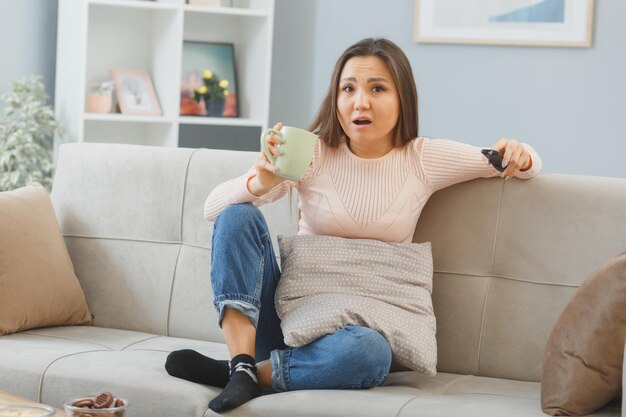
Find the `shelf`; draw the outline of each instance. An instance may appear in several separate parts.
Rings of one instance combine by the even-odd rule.
[[[240,126],[261,127],[264,125],[262,121],[253,119],[239,118],[215,117],[217,118],[209,117],[180,116],[179,121],[181,124],[196,125],[208,125],[231,126]]]
[[[260,132],[268,126],[272,47],[275,0],[222,0],[221,7],[186,4],[185,0],[58,0],[57,67],[56,76],[55,115],[66,128],[66,140],[80,142],[125,143],[172,147],[183,145],[209,146],[218,149],[247,149],[257,145]],[[182,72],[187,70],[183,64],[189,55],[183,54],[185,41],[234,44],[235,82],[239,117],[211,117],[188,115],[180,115]],[[110,79],[112,69],[142,69],[147,73],[154,88],[161,110],[161,115],[138,115],[115,113],[90,113],[85,111],[88,93],[97,85]],[[200,71],[209,65],[214,67],[213,57],[197,56]]]
[[[219,7],[197,6],[193,6],[185,5],[184,10],[189,13],[215,14],[228,15],[239,16],[262,17],[268,17],[269,13],[261,11],[250,9],[231,7]]]
[[[235,7],[215,7],[196,5],[181,5],[173,3],[168,3],[151,1],[127,0],[89,0],[89,3],[93,5],[140,9],[163,10],[177,10],[182,8],[184,11],[192,13],[217,14],[239,16],[262,17],[269,17],[269,12],[257,10],[247,8]]]
[[[169,117],[159,116],[150,116],[130,115],[111,113],[107,114],[95,113],[85,113],[83,118],[87,121],[121,122],[140,123],[174,123],[175,119]]]
[[[126,0],[89,0],[89,3],[93,5],[111,6],[116,7],[130,8],[141,9],[164,10],[176,10],[180,8],[180,6],[176,4],[167,3],[151,1],[142,1],[136,0],[132,1]]]

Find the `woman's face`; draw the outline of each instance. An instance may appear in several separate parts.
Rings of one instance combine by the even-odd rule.
[[[345,64],[340,76],[337,100],[337,112],[340,123],[344,131],[349,138],[351,145],[356,145],[364,147],[380,147],[382,143],[393,145],[393,130],[398,121],[400,105],[399,95],[391,73],[384,61],[377,56],[351,57]]]

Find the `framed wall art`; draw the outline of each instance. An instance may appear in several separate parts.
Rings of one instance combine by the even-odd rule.
[[[516,45],[578,47],[590,47],[592,39],[594,0],[415,0],[414,33],[414,40],[419,43]]]
[[[114,69],[110,71],[115,84],[116,96],[120,109],[121,113],[125,114],[148,115],[161,115],[161,109],[152,83],[149,75],[146,70],[132,69]]]
[[[234,45],[229,43],[221,43],[186,41],[183,45],[183,57],[182,61],[180,101],[180,114],[214,117],[239,117],[238,90],[236,73]]]

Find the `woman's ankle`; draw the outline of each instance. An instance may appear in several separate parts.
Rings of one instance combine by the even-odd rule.
[[[256,329],[248,317],[239,311],[231,308],[225,308],[224,315],[222,322],[222,328],[225,340],[229,350],[231,358],[239,354],[246,354],[254,358],[255,356],[255,351]]]
[[[272,368],[270,360],[265,360],[256,364],[257,366],[259,387],[263,389],[272,389],[272,384],[271,380],[272,376]]]

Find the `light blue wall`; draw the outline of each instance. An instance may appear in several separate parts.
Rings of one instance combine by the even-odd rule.
[[[623,42],[626,38],[626,1],[596,1],[593,47],[587,48],[480,46],[416,44],[412,40],[414,5],[412,0],[396,0],[385,2],[378,0],[276,0],[276,12],[271,107],[271,119],[308,127],[326,90],[335,61],[347,46],[365,37],[384,36],[399,44],[410,58],[417,81],[420,104],[420,134],[433,137],[443,137],[487,147],[501,137],[515,138],[530,143],[544,159],[543,172],[621,177],[626,178],[626,54]],[[303,7],[306,13],[298,13]]]
[[[56,56],[57,8],[59,0],[0,0],[0,94],[11,90],[11,82],[27,75],[35,74],[42,75],[46,90],[53,104]]]
[[[274,33],[269,126],[279,122],[289,125],[307,128],[313,117],[312,112],[317,108],[313,101],[313,96],[315,89],[313,82],[315,68],[314,61],[316,57],[315,40],[318,36],[316,32],[316,8],[315,1],[305,0],[276,0],[275,11]]]
[[[413,1],[347,0],[276,0],[276,7],[270,120],[306,127],[312,119],[326,89],[335,60],[346,47],[364,37],[385,36],[399,44],[410,58],[417,81],[420,100],[421,134],[433,137],[445,137],[481,146],[489,146],[500,137],[514,137],[532,144],[544,158],[544,172],[622,177],[626,178],[626,60],[623,43],[626,38],[626,1],[596,2],[593,48],[509,47],[417,44],[412,41]],[[50,96],[54,91],[57,0],[0,0],[0,93],[10,90],[11,81],[28,74],[42,74]]]

